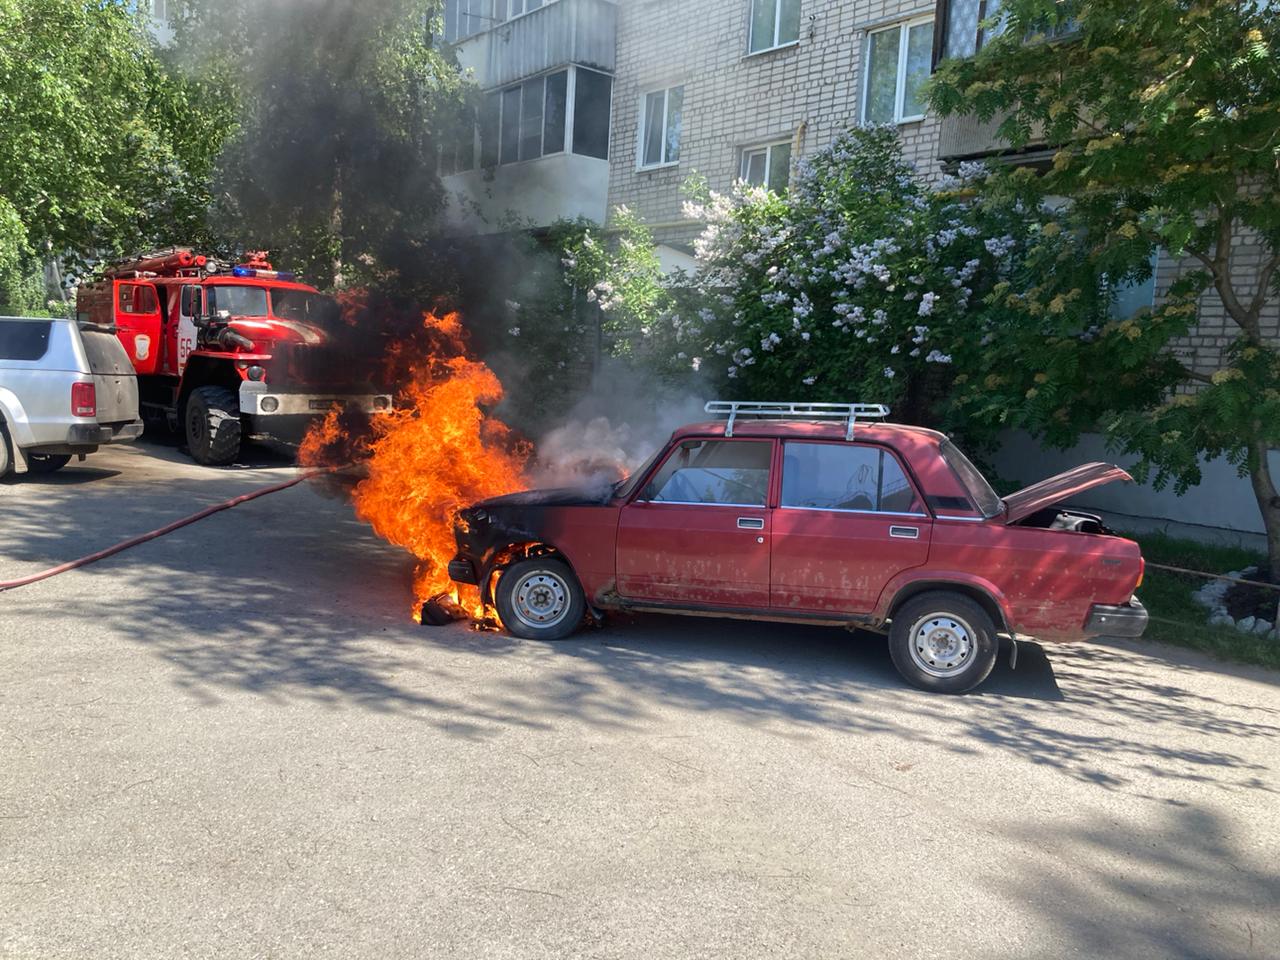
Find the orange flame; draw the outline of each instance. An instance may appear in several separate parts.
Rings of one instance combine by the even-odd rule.
[[[458,511],[476,501],[526,488],[524,469],[531,449],[504,424],[484,411],[501,400],[504,389],[495,374],[483,363],[468,356],[459,314],[428,315],[424,317],[426,357],[408,364],[409,382],[397,399],[395,412],[372,419],[367,474],[353,489],[357,516],[370,523],[378,535],[409,550],[419,561],[415,576],[415,618],[424,601],[445,592],[478,616],[484,616],[476,587],[465,587],[466,595],[459,597],[446,569],[456,550],[453,528]],[[354,446],[335,409],[309,432],[300,451],[300,461],[307,465],[333,462],[334,449]],[[414,347],[401,345],[398,352],[402,355]]]

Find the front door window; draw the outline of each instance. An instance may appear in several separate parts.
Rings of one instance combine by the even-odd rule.
[[[681,443],[646,487],[639,498],[656,503],[715,504],[764,507],[766,503],[772,446],[769,441],[741,441],[692,440]]]

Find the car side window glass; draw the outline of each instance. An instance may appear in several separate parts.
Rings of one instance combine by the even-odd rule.
[[[0,359],[19,361],[34,361],[42,359],[48,350],[52,327],[52,321],[45,322],[13,319],[15,320],[0,320]]]
[[[786,442],[784,446],[781,507],[901,513],[923,513],[920,503],[899,462],[893,454],[877,447],[846,443]]]
[[[726,504],[764,507],[767,499],[772,446],[769,441],[723,440],[685,440],[678,445],[646,486],[639,499],[660,503]]]

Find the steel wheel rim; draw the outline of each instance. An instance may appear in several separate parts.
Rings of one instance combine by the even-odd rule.
[[[526,626],[540,629],[555,626],[567,616],[570,606],[570,589],[564,578],[555,572],[546,569],[528,572],[517,582],[511,592],[513,611],[518,619]]]
[[[188,413],[188,435],[191,440],[198,441],[203,439],[206,425],[204,416],[198,408],[193,408]]]
[[[909,650],[913,663],[925,673],[935,678],[950,678],[964,673],[974,661],[976,649],[976,635],[972,627],[960,617],[946,613],[932,613],[916,619],[909,632]]]

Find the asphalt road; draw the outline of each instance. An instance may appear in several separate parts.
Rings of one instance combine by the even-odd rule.
[[[303,486],[245,505],[86,569],[0,595],[0,957],[228,957],[957,957],[1280,957],[1280,676],[1144,644],[1024,645],[1016,672],[1003,663],[980,693],[953,699],[904,687],[882,646],[829,629],[638,617],[554,645],[412,623],[408,617],[409,558],[373,537],[344,503]],[[101,453],[51,479],[0,482],[0,581],[74,557],[292,473],[278,457],[223,471],[197,468],[172,449],[145,445]]]

